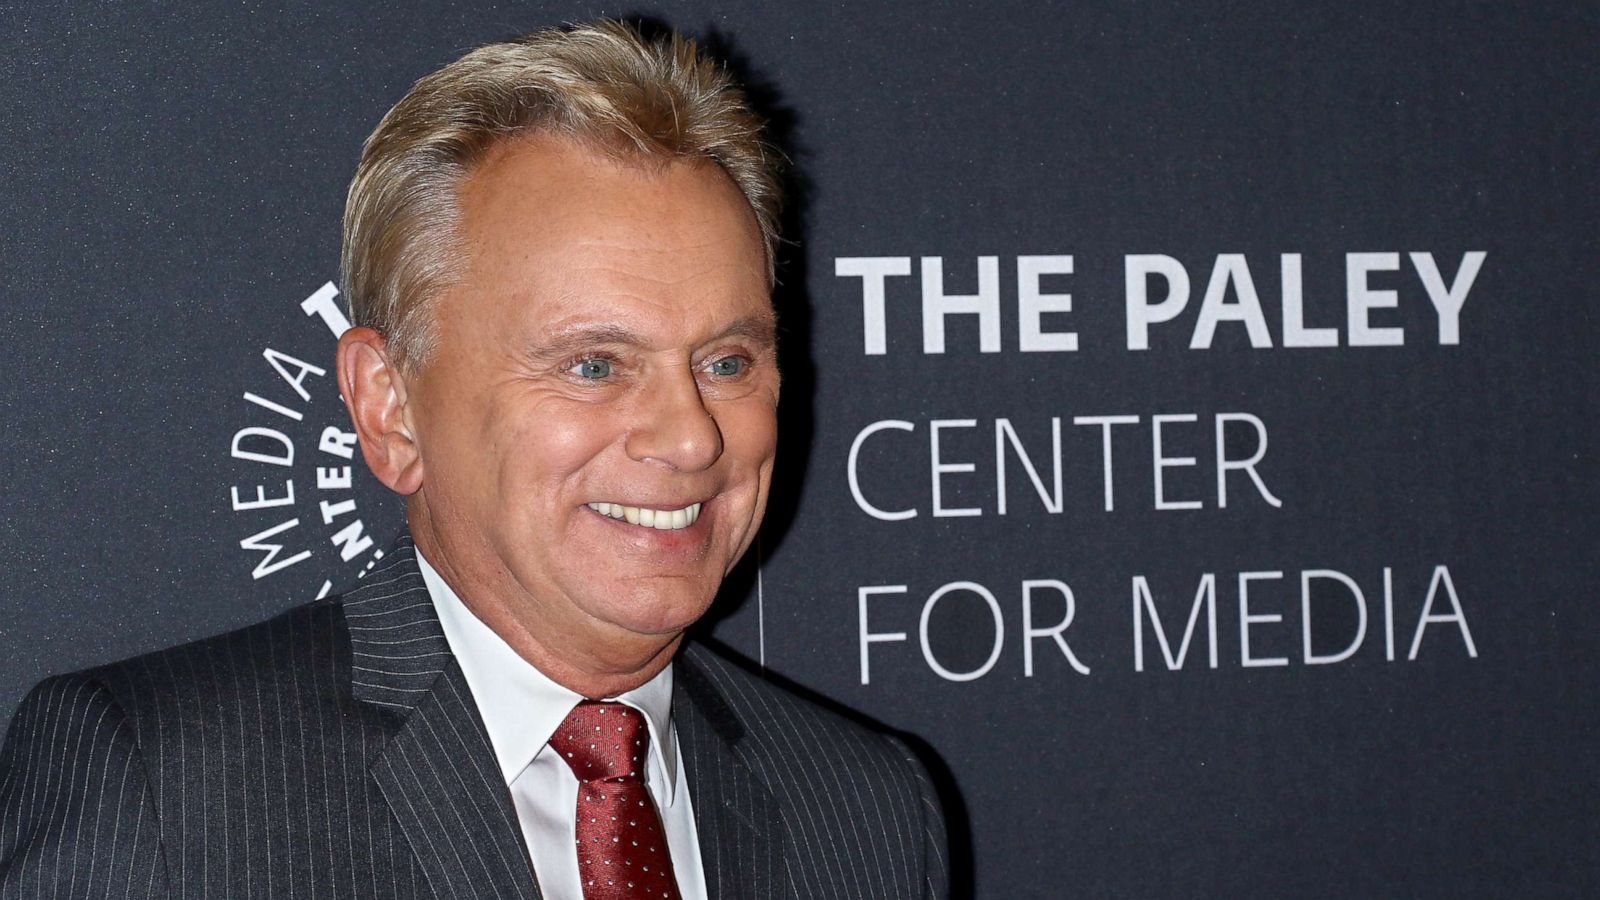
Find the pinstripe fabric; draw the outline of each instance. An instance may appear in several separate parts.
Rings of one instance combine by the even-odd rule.
[[[386,759],[407,722],[403,707],[363,701],[353,694],[352,641],[345,608],[370,598],[372,608],[406,598],[373,599],[421,580],[403,547],[346,600],[315,603],[238,632],[42,683],[25,699],[8,732],[0,764],[0,898],[304,898],[308,900],[434,897],[428,870],[413,851],[405,829],[369,769]],[[373,698],[400,696],[417,682],[383,674]],[[412,644],[396,644],[391,655],[410,656]],[[417,666],[418,659],[395,660],[395,670]]]
[[[0,848],[4,849],[4,877],[0,884],[0,897],[166,897],[167,879],[145,772],[130,725],[108,694],[91,680],[81,676],[61,676],[41,683],[15,713],[0,760],[0,806],[6,814],[0,821]]]
[[[508,790],[502,779],[486,733],[460,668],[450,652],[416,561],[414,546],[406,535],[394,550],[385,575],[367,583],[343,603],[350,641],[352,696],[390,711],[404,722],[375,757],[370,772],[409,841],[435,895],[440,898],[501,898],[537,900],[539,894]]]
[[[679,727],[711,896],[747,898],[788,897],[821,900],[891,900],[945,897],[948,891],[947,847],[942,813],[922,764],[899,742],[814,706],[725,660],[702,645],[690,644],[677,660],[674,720]]]
[[[95,898],[395,898],[539,898],[510,799],[469,691],[441,631],[406,536],[356,591],[217,638],[40,683],[18,708],[0,751],[0,900]],[[943,824],[921,768],[902,746],[798,700],[696,645],[679,657],[674,703],[711,895],[719,900],[944,896]]]

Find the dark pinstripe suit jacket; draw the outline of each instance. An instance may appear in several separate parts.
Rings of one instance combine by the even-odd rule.
[[[260,625],[179,648],[42,682],[15,714],[0,755],[0,898],[537,898],[538,891],[513,807],[466,683],[441,631],[407,538],[352,594],[296,609]],[[703,646],[689,645],[678,658],[673,712],[685,760],[711,898],[906,898],[944,896],[947,882],[943,821],[924,771],[903,745],[822,710],[734,666]]]

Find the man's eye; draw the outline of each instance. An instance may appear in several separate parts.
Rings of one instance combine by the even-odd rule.
[[[712,374],[724,377],[740,375],[745,370],[747,363],[742,357],[734,356],[726,356],[713,361],[709,367]]]
[[[582,378],[591,379],[599,379],[608,377],[611,373],[611,361],[598,358],[580,360],[571,370]]]

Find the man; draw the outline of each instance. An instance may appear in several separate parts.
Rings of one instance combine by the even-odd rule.
[[[346,207],[344,269],[355,323],[338,345],[337,376],[369,467],[407,499],[409,532],[356,591],[226,636],[41,683],[16,713],[0,764],[0,897],[206,897],[880,898],[942,896],[946,880],[942,819],[923,770],[903,745],[807,704],[683,638],[756,534],[770,487],[779,386],[770,298],[778,190],[757,120],[721,71],[680,38],[648,43],[623,25],[601,23],[484,47],[419,82],[369,138]]]

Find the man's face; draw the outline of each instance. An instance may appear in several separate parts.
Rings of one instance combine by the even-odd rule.
[[[420,370],[408,379],[408,407],[423,465],[422,486],[412,503],[426,506],[426,522],[469,606],[500,603],[546,645],[597,644],[678,633],[704,613],[724,576],[753,540],[765,506],[774,458],[779,383],[761,234],[747,203],[725,173],[710,163],[622,163],[562,139],[536,135],[497,147],[466,182],[461,199],[465,279],[435,300],[435,348]]]

